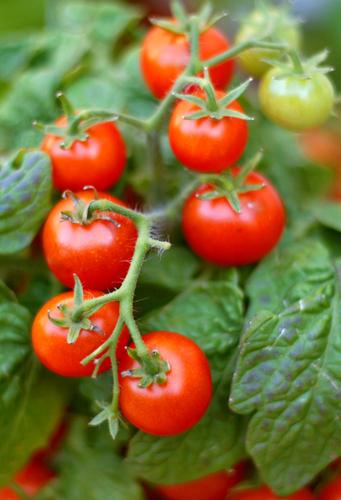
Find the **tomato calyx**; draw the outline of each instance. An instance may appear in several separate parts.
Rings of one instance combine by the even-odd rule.
[[[248,87],[252,80],[251,78],[247,80],[229,92],[221,98],[217,98],[216,92],[209,76],[208,68],[204,68],[204,77],[190,77],[186,79],[187,84],[196,85],[201,88],[203,92],[196,92],[192,94],[186,93],[176,93],[173,95],[179,99],[192,103],[200,109],[183,117],[185,120],[197,120],[208,117],[216,120],[220,120],[227,117],[235,118],[243,120],[253,120],[253,118],[241,112],[229,108],[229,105],[240,97]]]
[[[247,177],[257,166],[261,160],[263,152],[260,151],[241,168],[237,174],[233,174],[229,169],[222,174],[216,175],[215,174],[202,176],[202,181],[211,185],[212,189],[198,196],[201,200],[210,200],[218,198],[225,197],[233,209],[237,213],[241,213],[241,206],[239,198],[239,194],[246,193],[252,191],[257,191],[264,188],[264,184],[246,184],[245,181]]]
[[[61,220],[70,222],[73,224],[78,224],[84,226],[89,225],[93,222],[97,220],[104,220],[110,222],[119,228],[119,223],[107,214],[95,211],[90,213],[90,207],[91,203],[87,203],[79,198],[72,192],[72,191],[68,190],[63,193],[62,197],[66,198],[70,197],[74,204],[74,209],[69,211],[65,211],[61,212]],[[98,200],[97,192],[94,188],[90,186],[86,186],[83,190],[93,189],[95,194],[94,200]]]
[[[208,4],[204,5],[202,9],[198,13],[191,15],[188,14],[179,0],[173,0],[171,3],[172,18],[151,18],[150,21],[152,24],[177,35],[188,35],[194,22],[198,27],[199,33],[202,33],[210,28],[227,15],[226,11],[216,15],[212,15],[212,7]]]
[[[312,78],[312,76],[319,73],[322,74],[327,74],[335,69],[330,66],[323,65],[329,54],[328,48],[316,54],[309,58],[303,60],[295,49],[291,49],[287,51],[287,61],[280,61],[269,59],[264,59],[264,61],[270,65],[280,69],[279,74],[274,77],[278,80],[290,77],[297,77],[304,80]]]
[[[37,121],[33,121],[33,126],[44,134],[55,136],[61,138],[60,147],[65,150],[71,148],[75,141],[86,142],[89,138],[88,129],[103,122],[116,121],[119,116],[110,112],[99,110],[86,110],[79,112],[75,109],[71,103],[62,92],[58,92],[56,96],[60,103],[64,113],[65,123],[63,126],[54,124],[44,124]]]
[[[170,364],[160,356],[160,354],[156,348],[143,355],[138,354],[137,350],[133,348],[128,348],[128,354],[141,365],[139,368],[124,371],[121,373],[122,377],[131,377],[140,379],[138,385],[140,388],[144,388],[148,387],[154,383],[161,385],[167,381],[167,374],[171,369]]]
[[[84,302],[84,294],[82,285],[78,277],[74,275],[75,282],[74,293],[74,303],[73,307],[69,307],[64,304],[59,304],[57,307],[61,314],[61,318],[56,318],[51,315],[50,311],[48,311],[48,318],[54,325],[68,329],[67,340],[68,345],[76,342],[79,336],[81,330],[93,331],[102,334],[102,330],[92,323],[89,318],[96,310],[92,310],[82,314],[78,317],[76,319],[74,313]]]
[[[97,403],[101,410],[89,423],[90,426],[96,426],[100,425],[104,422],[107,421],[109,429],[112,439],[116,440],[115,439],[119,430],[121,424],[126,427],[126,423],[117,409],[113,408],[113,404],[104,404],[99,402]]]

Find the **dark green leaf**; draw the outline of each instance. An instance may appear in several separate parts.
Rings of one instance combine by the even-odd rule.
[[[248,324],[241,340],[240,353],[231,394],[231,407],[240,414],[253,414],[247,432],[247,449],[254,459],[265,481],[279,494],[286,495],[295,491],[312,480],[316,474],[341,453],[341,426],[340,422],[341,402],[341,369],[339,361],[341,349],[340,333],[341,325],[340,277],[341,262],[337,262],[336,271],[327,252],[321,244],[308,241],[274,256],[261,265],[252,279],[249,288],[253,312],[264,302],[269,311],[259,311]],[[264,279],[261,284],[260,271]]]
[[[24,248],[30,244],[50,206],[51,184],[51,180],[50,161],[47,155],[41,152],[29,152],[25,154],[20,167],[15,167],[9,162],[0,169],[0,253],[7,254],[16,252]]]
[[[61,498],[67,500],[78,500],[82,498],[89,500],[140,500],[144,498],[141,488],[129,468],[115,452],[114,443],[108,435],[107,429],[97,427],[89,428],[86,421],[76,420],[69,433],[65,449],[60,456],[59,478],[52,489],[54,495],[41,496],[47,500],[51,498]]]
[[[0,452],[0,486],[8,484],[14,473],[24,465],[34,451],[44,446],[60,421],[66,405],[68,391],[64,382],[45,373],[40,377],[36,362],[31,359],[21,365],[11,377],[9,381],[0,382],[0,439],[1,443]]]
[[[30,350],[29,343],[28,332],[31,319],[28,311],[17,303],[10,290],[0,281],[0,382],[10,376],[16,368],[25,358]]]

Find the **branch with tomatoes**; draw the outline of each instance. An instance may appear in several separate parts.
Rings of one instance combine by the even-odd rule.
[[[264,75],[260,85],[259,96],[263,111],[274,122],[289,129],[300,130],[319,125],[329,117],[334,103],[334,90],[326,74],[329,69],[320,66],[325,57],[324,53],[303,62],[298,53],[299,37],[289,22],[254,20],[253,28],[241,30],[235,45],[231,46],[223,34],[212,25],[218,20],[206,6],[199,14],[188,15],[176,0],[172,5],[174,18],[155,20],[141,47],[141,69],[147,85],[160,103],[152,115],[144,119],[104,110],[77,111],[63,94],[58,95],[65,114],[53,125],[34,124],[46,134],[41,148],[51,156],[55,188],[65,191],[64,199],[54,207],[45,224],[43,238],[45,256],[50,269],[63,284],[75,289],[49,301],[37,315],[33,328],[33,346],[40,360],[51,370],[63,376],[95,376],[111,367],[113,374],[113,399],[92,421],[93,426],[107,420],[113,437],[117,435],[120,412],[137,427],[152,434],[169,435],[185,431],[196,423],[206,411],[212,395],[210,372],[205,356],[194,343],[177,333],[155,332],[142,336],[134,316],[134,293],[143,263],[149,250],[166,251],[171,243],[154,238],[155,222],[177,212],[184,202],[182,223],[185,239],[194,252],[205,261],[221,266],[238,266],[257,262],[273,249],[281,237],[285,223],[284,207],[278,193],[268,180],[253,171],[260,159],[260,155],[246,163],[242,169],[235,166],[247,146],[249,117],[237,100],[244,93],[251,79],[227,92],[222,90],[232,81],[234,60],[237,55],[245,69],[257,77]],[[195,174],[193,182],[160,212],[148,214],[133,210],[117,199],[101,192],[119,181],[126,161],[125,143],[113,121],[123,122],[156,139],[152,147],[158,148],[158,131],[170,112],[169,141],[176,159]],[[177,412],[177,423],[173,415],[148,426],[148,412],[157,410],[164,397],[178,405],[177,396],[172,393],[173,367],[178,365],[188,374],[194,367],[201,382],[197,393],[189,383],[183,386],[181,401],[188,401]],[[152,403],[147,395],[158,384],[156,400]],[[182,343],[189,350],[185,360],[179,353]],[[276,31],[276,23],[282,27],[282,39]],[[157,156],[155,168],[161,168],[162,159]],[[125,349],[129,336],[135,344]],[[258,231],[253,230],[249,220],[258,224]],[[79,191],[89,185],[94,189]],[[194,407],[197,414],[191,419]]]

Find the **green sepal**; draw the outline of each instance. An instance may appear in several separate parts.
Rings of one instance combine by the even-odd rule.
[[[171,368],[168,362],[162,358],[157,350],[148,351],[147,354],[140,355],[136,349],[128,348],[127,351],[129,356],[140,364],[138,368],[121,372],[121,377],[131,377],[140,379],[138,386],[141,388],[146,388],[155,383],[159,385],[164,384],[167,380],[167,374]]]

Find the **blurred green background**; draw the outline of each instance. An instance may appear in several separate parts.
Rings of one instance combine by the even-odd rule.
[[[341,0],[291,0],[293,9],[302,20],[307,21],[303,26],[306,33],[305,46],[307,53],[313,52],[329,46],[331,52],[329,63],[335,67],[334,80],[338,87],[341,83],[341,62],[339,56],[341,52]],[[15,31],[25,31],[41,27],[52,18],[55,6],[64,0],[0,0],[0,33]],[[254,5],[254,0],[213,0],[216,6],[231,13],[229,31],[233,31],[243,13]],[[166,13],[169,2],[165,0],[149,0],[141,1],[135,0],[135,3],[144,4],[147,9],[154,14]],[[197,0],[187,0],[187,3],[194,7],[201,3]]]

